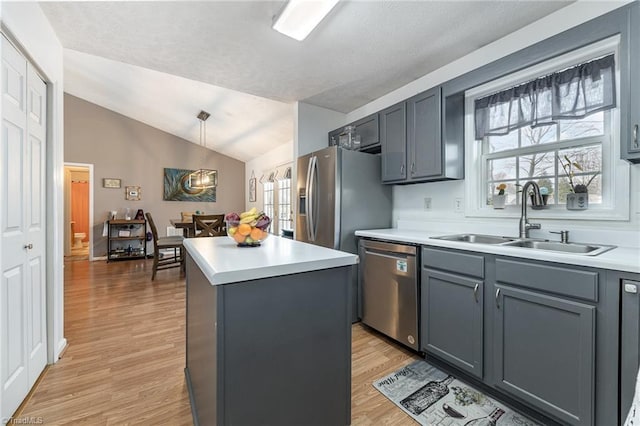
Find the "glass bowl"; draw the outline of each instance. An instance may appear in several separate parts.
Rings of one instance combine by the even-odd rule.
[[[263,229],[252,226],[249,224],[241,224],[239,220],[226,220],[226,228],[228,237],[232,239],[241,247],[255,247],[260,246],[261,242],[265,240],[269,235],[268,228],[269,230],[269,225]]]

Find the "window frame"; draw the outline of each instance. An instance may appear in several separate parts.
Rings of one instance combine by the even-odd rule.
[[[292,205],[292,178],[284,178],[277,180],[277,190],[278,194],[277,199],[277,207],[278,205],[277,214],[278,230],[279,232],[285,229],[291,230],[293,226],[292,221],[293,208]],[[288,222],[289,227],[285,228],[281,225]],[[287,211],[283,213],[283,206],[288,206]],[[283,185],[284,182],[288,182],[288,185]],[[281,199],[285,197],[285,202]],[[284,214],[287,217],[283,217]]]
[[[275,215],[277,203],[276,200],[276,182],[267,180],[263,184],[263,189],[262,187],[263,195],[263,201],[262,199],[263,209],[264,213],[272,219],[270,229],[270,233],[277,235],[278,231],[277,229],[278,224],[274,217]],[[266,202],[270,199],[270,203]]]
[[[572,139],[545,145],[552,146],[581,144],[583,139],[602,141],[602,168],[601,172],[603,203],[590,205],[588,210],[580,211],[570,211],[561,206],[542,210],[536,210],[532,215],[537,218],[560,219],[605,220],[629,220],[629,189],[630,169],[628,163],[620,159],[620,71],[619,67],[620,35],[606,39],[542,62],[534,66],[509,74],[466,91],[465,96],[465,217],[520,217],[520,204],[496,210],[485,202],[490,194],[485,193],[488,183],[486,156],[494,154],[483,153],[484,140],[476,141],[474,129],[474,100],[543,75],[560,70],[609,53],[614,53],[616,58],[616,95],[619,103],[616,108],[605,112],[610,119],[605,119],[605,133],[609,136],[605,142],[601,136]],[[519,147],[514,155],[523,155],[527,148]]]

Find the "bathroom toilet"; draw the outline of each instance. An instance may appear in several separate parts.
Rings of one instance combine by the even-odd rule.
[[[83,243],[82,240],[86,237],[86,233],[74,233],[74,243],[73,248],[81,248],[83,247]]]

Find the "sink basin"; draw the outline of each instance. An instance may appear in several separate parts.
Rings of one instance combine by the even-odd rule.
[[[572,243],[564,243],[551,241],[537,240],[515,240],[517,241],[507,242],[503,246],[527,248],[539,250],[552,251],[575,254],[594,256],[615,248],[615,246],[609,246],[588,244]]]
[[[528,239],[521,239],[509,237],[475,234],[457,234],[430,238],[434,239],[477,244],[484,244],[499,245],[502,247],[514,247],[574,254],[592,256],[596,256],[614,248],[614,246],[574,243],[563,243],[555,241]]]
[[[438,237],[432,237],[433,239],[437,239],[451,241],[474,243],[483,244],[500,244],[516,240],[513,238],[497,236],[474,234],[458,234],[456,235],[450,235]]]

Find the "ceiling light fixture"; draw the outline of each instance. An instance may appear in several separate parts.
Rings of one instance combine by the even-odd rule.
[[[196,189],[202,189],[215,188],[217,185],[217,174],[215,170],[203,169],[199,169],[189,174],[189,187]],[[200,145],[206,148],[206,121],[211,115],[207,112],[203,110],[196,116],[200,121]]]
[[[277,31],[283,34],[300,41],[304,40],[310,33],[335,6],[339,0],[289,0],[279,14],[274,19],[272,27]]]

